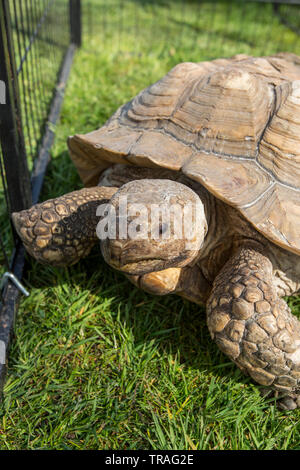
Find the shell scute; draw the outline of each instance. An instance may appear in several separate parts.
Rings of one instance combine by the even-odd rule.
[[[182,168],[183,173],[193,179],[200,182],[211,192],[217,197],[237,208],[245,206],[254,201],[265,191],[272,186],[272,178],[265,172],[261,171],[253,161],[249,160],[239,161],[241,160],[227,158],[210,154],[195,154]]]
[[[291,188],[285,187],[275,183],[268,193],[267,197],[260,198],[257,203],[247,208],[240,210],[248,220],[250,220],[257,229],[264,234],[268,234],[268,238],[274,240],[275,243],[296,253],[300,254],[300,242],[299,238],[300,230],[300,193],[295,191]]]
[[[258,162],[265,168],[271,172],[276,180],[286,185],[296,188],[300,188],[300,80],[288,83],[289,92],[285,99],[283,99],[281,105],[278,110],[274,115],[262,139],[259,149]]]

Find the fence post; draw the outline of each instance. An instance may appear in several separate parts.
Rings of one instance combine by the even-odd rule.
[[[81,45],[81,0],[69,0],[70,20],[70,26],[71,42],[77,46],[78,47],[82,46]]]
[[[0,103],[0,140],[2,149],[4,166],[6,175],[8,196],[11,212],[21,210],[31,206],[31,189],[30,176],[27,163],[22,124],[19,91],[11,29],[11,21],[8,0],[0,0],[0,82],[5,93],[4,100],[4,104]]]

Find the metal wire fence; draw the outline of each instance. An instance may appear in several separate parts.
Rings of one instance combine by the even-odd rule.
[[[2,150],[0,158],[1,183],[0,202],[1,213],[0,218],[0,233],[1,239],[0,262],[7,268],[8,259],[13,247],[14,238],[8,218],[9,213],[20,205],[22,199],[24,205],[31,203],[29,180],[29,175],[39,154],[50,105],[54,92],[58,74],[70,40],[69,2],[64,0],[10,0],[2,3],[2,33],[6,38],[7,44],[3,45],[2,68],[7,67],[8,60],[11,66],[8,82],[16,81],[12,91],[11,83],[6,83],[8,98],[8,107],[15,105],[14,120],[18,122],[19,134],[19,161],[26,159],[20,170],[25,187],[21,187],[15,162],[10,163],[11,157],[7,157],[4,163],[3,154],[9,155],[11,151],[16,151],[13,144],[15,136],[8,138],[12,121],[7,115],[1,120],[2,135],[1,144]],[[22,194],[17,194],[20,187]]]
[[[49,110],[49,105],[51,101],[57,78],[58,71],[70,40],[68,2],[54,0],[38,2],[34,0],[23,0],[23,2],[14,0],[9,2],[11,13],[13,38],[17,71],[19,77],[22,112],[24,119],[24,132],[26,152],[30,163],[36,158],[41,140],[42,129]]]
[[[298,0],[292,3],[273,3],[274,12],[275,12],[282,23],[298,35],[300,35],[300,10],[299,6],[300,2]]]
[[[0,333],[1,351],[6,350],[8,345],[19,297],[19,290],[26,292],[19,283],[24,263],[24,252],[11,225],[10,218],[11,213],[28,207],[33,203],[37,202],[47,164],[49,160],[49,150],[54,138],[53,128],[58,116],[75,48],[80,42],[78,18],[80,19],[80,0],[0,0],[0,189]],[[0,384],[4,376],[5,364],[0,356]]]
[[[164,54],[181,51],[182,60],[209,60],[217,57],[228,56],[238,53],[257,55],[265,55],[283,51],[287,51],[300,54],[300,41],[297,33],[300,29],[300,0],[281,1],[255,0],[159,0],[155,1],[145,0],[84,0],[83,5],[83,41],[91,50],[98,51],[109,46],[116,51],[139,54],[150,54],[154,51]]]

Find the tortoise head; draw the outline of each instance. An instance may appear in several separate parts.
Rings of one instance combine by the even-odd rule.
[[[166,179],[142,179],[129,182],[120,188],[111,199],[108,205],[100,207],[98,215],[102,216],[97,227],[97,233],[101,241],[101,251],[108,264],[117,269],[129,274],[142,274],[174,267],[183,267],[196,260],[207,232],[207,226],[203,205],[198,195],[186,185]]]

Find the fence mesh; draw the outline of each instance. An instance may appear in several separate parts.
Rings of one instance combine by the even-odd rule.
[[[300,5],[268,2],[264,1],[234,0],[158,0],[154,2],[149,0],[83,0],[83,32],[84,44],[94,51],[107,49],[138,54],[149,54],[158,53],[162,55],[180,52],[181,60],[208,60],[218,57],[242,53],[254,55],[268,55],[282,50],[300,54],[300,41],[297,33],[300,28]]]
[[[37,155],[45,123],[47,117],[57,78],[63,57],[70,40],[68,1],[58,0],[22,0],[10,0],[10,6],[17,72],[19,81],[26,150],[30,165]]]
[[[23,131],[26,156],[29,170],[32,170],[40,149],[51,102],[54,94],[58,76],[70,39],[69,12],[69,0],[7,0],[11,21],[10,30],[19,89],[21,112],[20,121]],[[10,209],[7,189],[9,184],[5,170],[3,155],[0,149],[0,275],[7,267],[7,262],[11,255],[14,245],[14,239],[9,220]]]
[[[298,1],[293,4],[274,4],[274,10],[284,25],[285,25],[293,31],[298,35],[300,35],[300,2]]]

